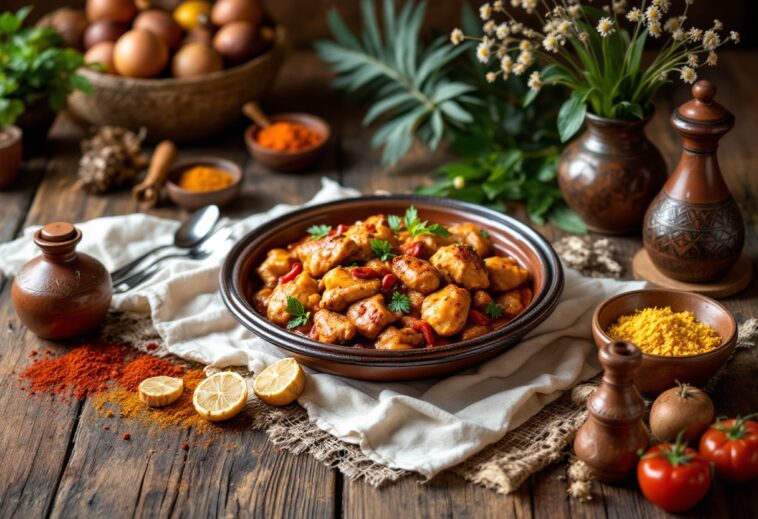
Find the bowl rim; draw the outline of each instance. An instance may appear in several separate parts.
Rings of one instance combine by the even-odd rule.
[[[175,162],[170,168],[166,176],[166,184],[171,186],[171,188],[187,196],[204,196],[221,193],[235,189],[241,184],[244,175],[241,167],[233,161],[225,158],[208,155],[194,157],[186,157]],[[235,177],[234,182],[225,188],[217,190],[204,192],[199,192],[187,190],[181,187],[171,179],[180,171],[185,170],[192,166],[197,165],[223,165],[218,169],[224,169]],[[231,166],[228,168],[223,166]]]
[[[237,242],[228,253],[220,270],[220,292],[227,309],[240,323],[258,336],[289,352],[323,360],[362,366],[405,367],[431,365],[469,358],[502,346],[508,335],[516,329],[521,330],[524,335],[532,330],[548,317],[558,303],[564,284],[564,276],[560,260],[550,244],[540,233],[514,218],[475,204],[451,199],[420,195],[407,194],[403,195],[375,195],[355,197],[306,206],[271,220],[248,233]],[[275,325],[259,314],[244,297],[240,281],[246,260],[262,241],[281,227],[292,225],[292,221],[316,211],[326,212],[338,205],[357,201],[378,202],[386,201],[430,204],[474,213],[489,220],[509,233],[517,236],[535,253],[544,271],[545,285],[540,294],[536,294],[532,305],[502,328],[479,337],[433,348],[422,348],[410,350],[381,350],[324,344]],[[504,351],[516,343],[506,340]]]
[[[721,337],[722,343],[715,348],[709,351],[692,355],[682,356],[670,356],[653,354],[647,353],[641,350],[642,356],[657,360],[700,360],[721,352],[722,349],[731,345],[736,339],[738,328],[736,319],[731,311],[718,301],[702,294],[680,290],[661,288],[644,288],[614,295],[606,299],[595,308],[592,319],[592,329],[606,341],[610,342],[614,341],[599,324],[599,315],[610,303],[616,300],[626,298],[632,295],[643,293],[650,294],[658,293],[673,294],[679,294],[683,295],[687,298],[694,298],[712,304],[730,321],[731,327],[731,334],[727,337]]]
[[[254,134],[261,129],[256,123],[249,125],[245,131],[245,142],[251,147],[254,152],[275,157],[289,158],[296,159],[311,154],[324,147],[331,137],[331,126],[326,120],[319,116],[314,114],[303,112],[284,112],[275,114],[269,116],[270,120],[276,122],[284,120],[289,121],[294,117],[298,117],[312,120],[301,124],[307,125],[313,129],[315,128],[310,124],[314,121],[318,124],[322,125],[325,130],[322,136],[322,140],[315,146],[306,149],[293,152],[273,150],[262,146],[257,143]]]

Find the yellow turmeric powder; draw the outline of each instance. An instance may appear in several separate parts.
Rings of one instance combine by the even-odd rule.
[[[688,311],[674,313],[670,307],[660,308],[652,307],[636,310],[634,314],[622,316],[608,329],[608,334],[612,339],[632,342],[640,348],[643,353],[664,356],[690,356],[705,353],[718,347],[721,343],[721,339],[715,329],[708,325],[697,321],[694,315]]]
[[[184,171],[181,176],[178,183],[179,187],[188,191],[197,192],[209,192],[224,189],[232,185],[236,179],[231,173],[210,166],[198,165]]]
[[[293,152],[302,151],[313,148],[320,144],[322,140],[322,136],[317,132],[301,124],[294,122],[280,121],[270,125],[269,127],[261,129],[256,136],[256,142],[263,147],[276,151],[285,152]]]

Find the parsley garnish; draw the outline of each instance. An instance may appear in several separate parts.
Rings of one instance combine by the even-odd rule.
[[[310,317],[310,312],[305,310],[301,302],[296,298],[291,296],[287,298],[287,311],[293,318],[288,323],[286,328],[291,329],[308,324]]]
[[[503,308],[498,304],[494,302],[489,302],[485,308],[485,314],[489,317],[493,319],[497,319],[503,316]]]
[[[490,237],[490,233],[487,231],[483,229],[479,231],[480,235],[485,239],[487,239]]]
[[[395,215],[390,215],[386,218],[388,219],[388,223],[391,229],[396,232],[400,231],[402,224],[402,220],[399,216]]]
[[[311,235],[311,240],[319,239],[327,236],[332,229],[332,227],[328,225],[314,225],[307,229],[307,233]]]
[[[439,224],[435,224],[429,225],[427,221],[420,221],[418,218],[418,213],[415,207],[413,205],[407,209],[404,220],[406,228],[412,237],[423,234],[429,234],[441,236],[450,236],[451,234],[445,227]]]
[[[392,295],[392,299],[388,306],[389,309],[393,312],[400,312],[404,314],[410,313],[411,305],[410,299],[405,295],[395,290]]]
[[[370,239],[370,245],[373,252],[378,259],[382,261],[386,261],[398,255],[393,252],[392,244],[385,240],[375,239]]]

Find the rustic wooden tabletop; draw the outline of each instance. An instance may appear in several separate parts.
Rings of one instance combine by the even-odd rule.
[[[42,395],[30,396],[19,390],[18,372],[30,363],[30,352],[44,346],[61,352],[64,346],[43,342],[25,329],[15,315],[10,300],[10,282],[0,277],[0,517],[129,517],[133,516],[230,517],[463,517],[659,517],[667,515],[646,501],[632,484],[619,487],[598,485],[593,502],[584,505],[566,498],[563,466],[553,466],[535,475],[516,492],[505,496],[445,475],[425,485],[411,477],[381,489],[345,480],[337,470],[327,468],[307,455],[295,456],[272,447],[263,432],[230,432],[214,436],[210,445],[202,439],[191,444],[208,446],[182,450],[182,441],[199,440],[193,430],[153,430],[147,426],[97,415],[90,400],[65,402]],[[271,112],[290,110],[318,113],[332,122],[335,134],[325,158],[312,173],[296,177],[268,172],[249,158],[242,139],[242,123],[212,140],[179,148],[182,155],[217,154],[244,165],[245,182],[242,196],[224,211],[233,217],[265,210],[278,202],[304,202],[316,192],[324,175],[368,193],[381,189],[404,193],[428,181],[428,174],[447,158],[441,151],[434,155],[417,148],[397,167],[388,171],[379,166],[378,153],[369,149],[369,131],[361,127],[361,108],[334,93],[328,86],[328,72],[311,53],[301,52],[290,57],[264,107]],[[130,213],[137,209],[127,192],[105,196],[91,196],[74,189],[81,136],[85,133],[62,116],[53,129],[49,146],[24,164],[20,180],[8,191],[0,192],[0,242],[17,237],[24,226],[57,220],[80,221],[102,216]],[[755,95],[758,53],[724,53],[718,68],[708,73],[719,86],[718,99],[737,114],[737,128],[723,140],[719,160],[734,194],[756,208],[754,195],[758,193],[758,101]],[[758,347],[740,358],[717,388],[715,399],[718,414],[758,412]],[[694,517],[755,517],[758,513],[758,479],[740,486],[716,482],[705,500],[690,514]],[[679,155],[679,140],[667,122],[673,106],[688,98],[688,88],[676,84],[661,93],[649,133],[673,168]],[[724,301],[740,321],[758,315],[758,281],[745,291]],[[615,238],[626,267],[640,244],[639,237]],[[758,230],[753,222],[748,228],[746,250],[753,260],[758,256]],[[182,217],[181,211],[165,205],[153,212],[165,217]],[[561,235],[554,228],[539,229],[551,240]],[[121,433],[129,431],[132,441],[122,441]]]

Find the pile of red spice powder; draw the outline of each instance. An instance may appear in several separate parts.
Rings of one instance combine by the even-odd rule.
[[[125,366],[117,381],[119,385],[127,389],[136,390],[141,382],[145,379],[150,377],[159,376],[181,377],[184,372],[183,368],[167,360],[152,356],[152,355],[143,354],[132,361]]]

